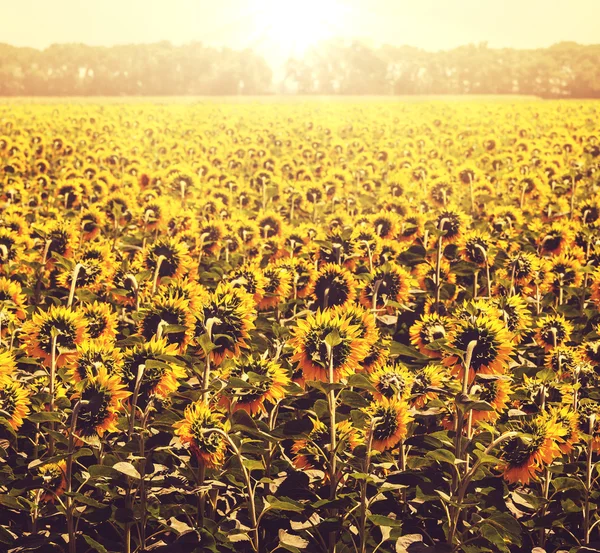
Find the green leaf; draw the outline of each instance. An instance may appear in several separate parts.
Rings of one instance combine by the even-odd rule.
[[[453,453],[445,449],[438,449],[433,451],[429,451],[426,455],[426,457],[430,458],[439,462],[442,462],[454,465],[457,463],[457,459]]]
[[[141,479],[141,475],[137,470],[131,463],[125,462],[119,462],[112,466],[113,469],[130,477],[139,480]]]
[[[102,545],[93,539],[89,536],[85,535],[83,535],[83,537],[87,544],[91,547],[96,551],[100,553],[108,553],[107,549]]]
[[[369,515],[368,518],[374,525],[379,526],[392,527],[390,528],[397,527],[402,527],[402,521],[389,517],[381,515]]]
[[[304,512],[304,507],[298,502],[292,500],[288,498],[278,499],[275,496],[267,495],[266,500],[272,510],[284,511],[288,511],[300,513]]]

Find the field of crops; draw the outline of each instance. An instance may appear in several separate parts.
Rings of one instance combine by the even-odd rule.
[[[173,104],[1,104],[0,117],[0,551],[86,552],[389,553],[578,551],[600,540],[600,314],[600,103],[590,102],[321,102]]]

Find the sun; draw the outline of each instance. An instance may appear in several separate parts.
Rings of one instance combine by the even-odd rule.
[[[320,42],[336,37],[344,32],[347,23],[349,8],[336,0],[306,0],[302,1],[286,0],[260,0],[254,5],[255,32],[257,39],[264,46],[270,49],[276,49],[283,56],[303,56],[307,50]]]

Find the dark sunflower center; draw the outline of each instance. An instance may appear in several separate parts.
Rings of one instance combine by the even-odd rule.
[[[476,328],[468,327],[459,333],[455,341],[455,347],[462,351],[466,352],[469,345],[474,339],[477,342],[473,350],[471,361],[471,367],[475,372],[495,361],[498,355],[498,342],[496,337],[488,328]]]
[[[306,337],[305,348],[307,355],[315,365],[325,368],[329,368],[329,363],[327,347],[325,339],[332,331],[337,330],[339,333],[339,329],[328,326],[317,329],[311,330]],[[340,333],[342,340],[332,348],[333,362],[334,369],[338,368],[346,362],[351,352],[350,346],[347,339]]]
[[[82,394],[82,400],[89,402],[81,406],[77,420],[77,427],[83,436],[90,436],[96,434],[98,427],[102,425],[107,420],[110,415],[109,407],[111,400],[110,394],[95,385],[86,388]]]
[[[341,274],[333,273],[329,273],[321,276],[315,284],[314,292],[317,299],[318,305],[321,309],[345,304],[349,296],[350,291],[348,287],[348,284]]]
[[[373,439],[380,441],[385,440],[395,435],[398,429],[397,413],[393,408],[378,406],[373,416],[379,419],[373,429]]]

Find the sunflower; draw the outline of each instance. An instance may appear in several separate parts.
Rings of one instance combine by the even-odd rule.
[[[412,385],[410,391],[410,401],[411,407],[418,409],[422,408],[430,401],[438,398],[438,390],[443,387],[447,377],[443,366],[433,364],[429,364],[423,368],[416,371],[413,375]]]
[[[66,480],[66,462],[64,459],[54,463],[47,463],[39,467],[38,472],[43,479],[44,483],[43,492],[40,496],[40,500],[45,503],[54,503],[57,497],[63,495],[66,490],[67,485]]]
[[[561,315],[547,315],[537,320],[537,331],[535,335],[535,341],[548,352],[553,348],[562,345],[570,340],[571,334],[573,331],[573,326]]]
[[[186,278],[179,278],[181,279],[170,280],[168,284],[159,288],[159,293],[167,295],[175,299],[181,299],[187,302],[191,313],[197,313],[201,308],[209,299],[209,294],[206,288],[193,280]]]
[[[533,479],[537,479],[537,474],[556,457],[560,455],[560,449],[558,443],[561,434],[566,433],[555,420],[542,415],[535,419],[522,422],[515,428],[520,434],[507,440],[501,445],[500,466],[505,480],[510,483],[520,483],[526,486]]]
[[[101,368],[104,368],[106,373],[110,375],[121,372],[122,366],[122,355],[119,349],[115,348],[109,342],[89,340],[77,346],[77,357],[70,367],[68,373],[70,381],[77,383],[82,382],[88,378],[96,376]]]
[[[420,289],[435,294],[437,277],[436,266],[430,263],[421,263],[413,269],[413,273],[419,285]],[[457,279],[456,274],[452,272],[450,264],[446,259],[442,259],[440,265],[440,284],[456,284]],[[454,300],[458,294],[458,288],[453,297],[448,300]]]
[[[545,359],[546,366],[550,368],[554,373],[560,377],[567,375],[573,372],[580,362],[579,353],[576,348],[569,346],[562,345],[551,349],[548,352]]]
[[[226,433],[229,425],[223,421],[224,417],[222,413],[213,409],[206,402],[198,401],[187,406],[184,411],[184,418],[173,425],[175,433],[183,443],[190,447],[200,464],[208,468],[217,468],[223,464],[227,443],[221,433],[211,432],[211,430],[217,430]]]
[[[5,376],[0,379],[0,417],[4,418],[9,426],[15,431],[19,429],[23,423],[23,418],[28,415],[29,409],[31,392],[16,380],[12,380]]]
[[[356,296],[356,290],[357,284],[351,273],[346,269],[335,264],[330,263],[323,266],[319,271],[309,293],[313,298],[318,309],[325,309],[337,306],[346,306],[351,304],[354,300]]]
[[[386,365],[377,369],[369,374],[369,378],[376,391],[372,392],[373,397],[375,401],[381,401],[384,397],[388,399],[396,398],[401,399],[406,401],[410,396],[414,379],[414,375],[405,367],[401,365]]]
[[[116,337],[117,327],[117,316],[109,303],[99,302],[95,301],[92,303],[84,304],[81,308],[81,313],[87,325],[88,333],[91,340],[97,340],[102,342],[113,343]]]
[[[258,305],[258,309],[262,311],[274,308],[290,296],[292,288],[291,282],[292,280],[292,273],[283,267],[278,265],[270,264],[264,269],[263,274],[266,280],[265,291],[265,295]]]
[[[158,267],[158,282],[165,277],[176,279],[182,277],[190,268],[192,261],[188,253],[188,249],[187,245],[176,238],[168,237],[161,237],[154,243],[146,247],[142,255],[143,266],[148,270],[155,274]]]
[[[190,310],[188,300],[160,294],[153,298],[149,305],[141,310],[141,317],[138,323],[138,333],[148,341],[154,336],[159,336],[170,327],[180,327],[180,329],[164,334],[169,345],[177,345],[179,353],[184,353],[193,336],[194,328],[194,318]]]
[[[305,259],[301,258],[291,258],[277,261],[276,265],[284,269],[290,273],[291,277],[291,295],[293,299],[305,298],[311,291],[317,274],[312,263]]]
[[[139,388],[139,397],[146,401],[153,395],[166,400],[177,388],[180,380],[187,376],[184,368],[175,362],[175,357],[178,352],[177,346],[168,344],[166,339],[154,336],[149,341],[126,350],[123,354],[123,363],[120,374],[130,392],[134,392],[137,384]]]
[[[389,347],[391,342],[389,338],[381,338],[373,344],[368,350],[357,371],[358,372],[364,371],[369,374],[384,366],[389,361]]]
[[[372,402],[363,410],[367,417],[365,434],[372,430],[371,447],[375,450],[381,452],[392,449],[402,440],[406,438],[407,434],[407,425],[412,419],[405,401],[394,398],[390,399],[383,396],[381,400]]]
[[[47,366],[51,365],[53,354],[53,343],[56,347],[54,354],[57,367],[61,367],[76,358],[76,347],[88,339],[88,335],[86,322],[81,312],[62,307],[52,306],[46,312],[40,311],[33,314],[30,320],[26,321],[21,330],[23,346],[29,356],[42,358],[43,364]]]
[[[81,401],[76,421],[75,430],[79,438],[87,442],[96,442],[107,432],[114,432],[118,430],[116,424],[119,414],[124,412],[123,401],[131,395],[118,374],[109,374],[105,365],[98,365],[95,370],[95,374],[89,376],[84,380],[79,392],[72,397],[73,402]]]
[[[242,349],[248,349],[249,331],[253,329],[256,316],[253,297],[242,288],[238,288],[229,283],[220,283],[215,291],[211,294],[209,299],[198,313],[196,328],[196,342],[203,335],[207,334],[214,347],[210,352],[210,358],[217,366],[226,358],[239,356]]]
[[[359,331],[358,337],[364,341],[365,345],[369,348],[380,338],[380,334],[376,324],[376,320],[374,314],[370,311],[359,305],[351,305],[347,306],[337,306],[332,308],[332,314],[335,316],[344,317],[350,319],[350,325],[358,327]]]
[[[242,409],[253,415],[260,412],[267,413],[263,403],[275,403],[285,397],[285,387],[290,385],[291,379],[280,365],[274,361],[257,357],[246,357],[236,359],[232,367],[226,370],[222,377],[226,381],[231,377],[248,382],[248,388],[235,388],[226,395],[227,403],[233,406],[233,412]]]
[[[494,304],[500,311],[501,316],[505,323],[508,330],[512,333],[515,344],[521,343],[524,334],[531,328],[532,318],[531,314],[527,306],[527,302],[520,295],[516,295],[508,297],[502,296],[494,298]]]
[[[240,287],[253,297],[255,304],[259,304],[264,297],[267,280],[262,271],[258,263],[246,263],[240,267],[231,271],[227,278],[227,282],[234,287]]]
[[[462,258],[466,261],[477,265],[481,267],[490,266],[494,265],[494,259],[493,246],[491,238],[487,233],[483,233],[479,231],[468,231],[460,238],[459,245],[459,252]]]
[[[18,319],[23,320],[26,316],[25,309],[27,301],[25,296],[22,292],[22,285],[18,282],[4,277],[0,277],[0,306],[15,314]]]
[[[317,418],[311,418],[313,426],[306,439],[295,440],[291,450],[294,455],[293,459],[293,463],[296,468],[303,471],[310,470],[317,470],[326,471],[327,459],[323,457],[330,443],[331,436],[329,427]],[[364,439],[361,432],[352,426],[350,421],[347,420],[336,423],[336,435],[339,452],[350,452],[359,444],[364,443]]]
[[[2,272],[6,272],[9,265],[16,262],[23,264],[28,260],[28,256],[25,254],[27,244],[25,238],[21,236],[15,231],[9,228],[3,227],[0,230],[0,269]]]
[[[351,324],[353,320],[343,315],[335,314],[328,310],[308,314],[306,319],[298,320],[298,326],[292,330],[293,337],[290,342],[294,349],[292,360],[298,363],[305,379],[312,380],[328,381],[330,364],[333,370],[333,380],[337,382],[355,372],[366,355],[368,350],[364,340],[360,338],[360,328]],[[334,345],[329,346],[327,340],[329,336],[335,336]],[[331,360],[329,356],[329,349],[331,349]]]
[[[548,416],[553,419],[564,429],[561,433],[561,439],[558,443],[558,446],[562,454],[570,454],[573,450],[576,443],[580,441],[580,432],[578,428],[578,417],[576,412],[569,406],[550,406]]]
[[[396,307],[388,304],[392,302],[395,304],[401,304],[407,301],[409,297],[412,280],[411,275],[402,267],[395,263],[388,263],[375,269],[372,275],[372,280],[367,284],[363,288],[360,295],[360,303],[368,309],[386,310],[390,313],[396,312]]]
[[[560,222],[555,222],[549,228],[544,231],[540,232],[539,236],[537,240],[539,249],[542,254],[559,255],[573,243],[574,237],[574,233],[570,226],[566,223]]]
[[[585,341],[579,346],[580,354],[582,358],[592,364],[597,370],[600,365],[600,340],[596,340],[594,341]]]
[[[75,284],[77,289],[86,289],[93,293],[99,291],[107,281],[107,275],[105,271],[106,265],[94,259],[84,260],[79,261],[79,270],[78,270]],[[71,288],[73,280],[73,270],[69,268],[65,268],[60,271],[56,282],[61,286],[67,289]]]
[[[422,353],[430,357],[442,357],[442,352],[438,349],[432,349],[428,347],[434,342],[444,339],[451,327],[451,321],[449,317],[441,316],[432,312],[432,314],[425,314],[409,328],[410,342]]]
[[[471,383],[477,374],[502,374],[508,365],[513,349],[512,336],[501,322],[482,314],[474,320],[460,320],[447,337],[448,345],[466,353],[470,343],[475,342],[472,352],[468,378]],[[457,354],[449,354],[444,360],[444,364],[452,368],[452,372],[462,379],[464,374],[464,362]]]
[[[558,297],[562,292],[565,287],[579,287],[583,279],[581,263],[577,258],[563,253],[555,256],[550,260],[548,268],[550,290]]]
[[[503,411],[507,408],[511,391],[510,384],[507,380],[501,379],[479,379],[476,386],[477,390],[477,396],[480,401],[484,401],[488,403],[493,407],[493,411],[487,411],[472,409],[472,422],[477,422],[481,421],[493,423],[497,421]]]
[[[55,263],[54,253],[62,257],[67,258],[72,258],[74,248],[79,242],[78,233],[77,229],[69,222],[65,220],[57,220],[46,223],[42,229],[42,236],[45,243],[44,248],[45,257],[48,268],[53,268]]]
[[[443,242],[450,244],[456,243],[461,237],[466,228],[467,222],[467,218],[460,210],[453,208],[444,208],[439,214],[435,220],[435,225],[437,229],[443,232]]]
[[[282,236],[284,225],[282,218],[277,214],[273,212],[266,213],[256,221],[260,231],[260,236],[263,238],[270,238]]]
[[[90,207],[81,212],[79,216],[79,223],[81,231],[81,236],[83,241],[89,242],[95,239],[102,231],[106,223],[106,217],[103,211],[101,211],[97,206],[90,206]]]
[[[204,254],[211,255],[217,255],[223,246],[223,239],[227,233],[227,230],[225,226],[221,221],[213,220],[200,225],[198,232],[200,239],[200,248]]]

